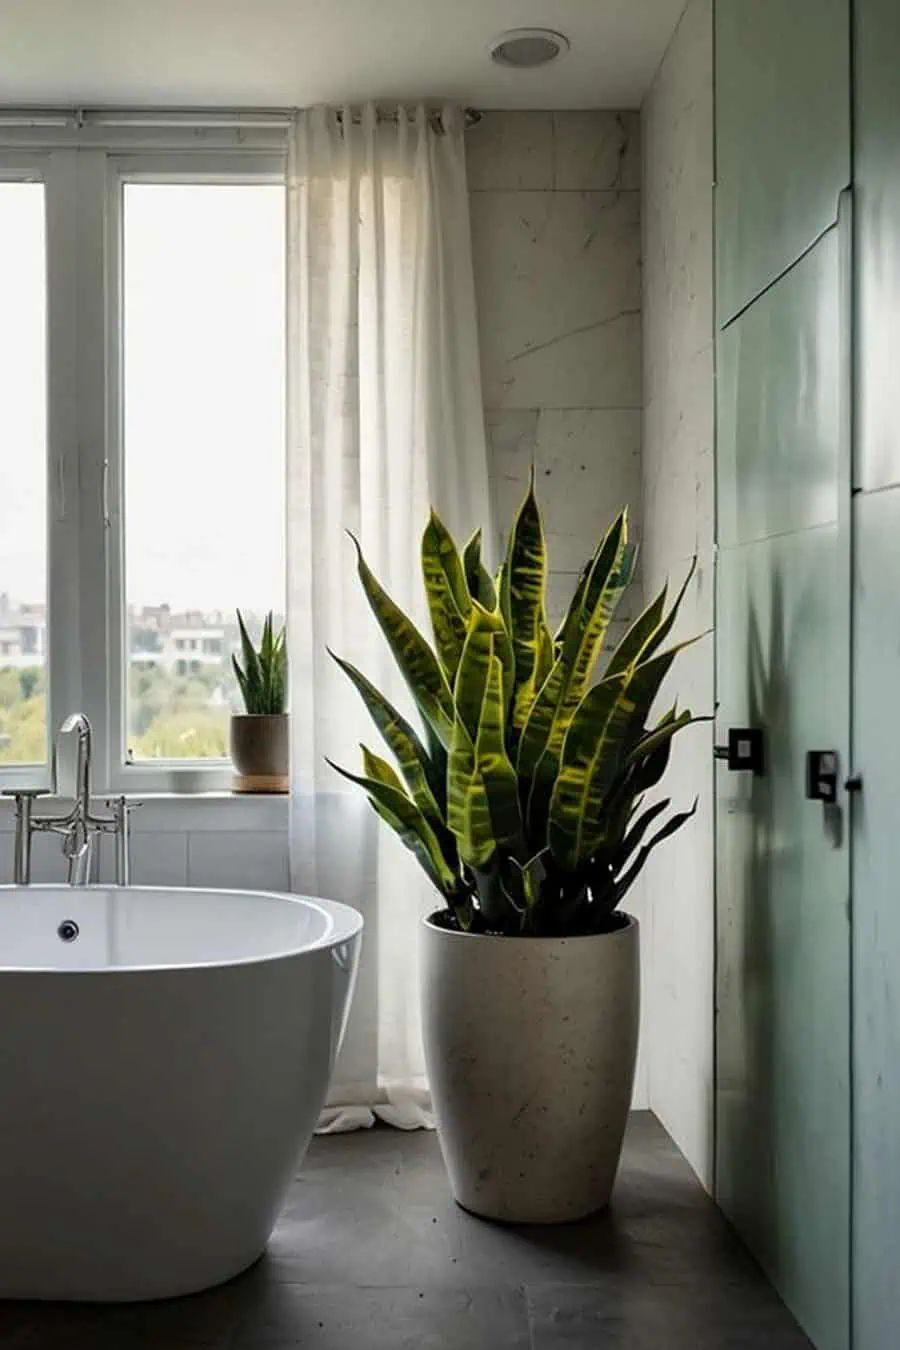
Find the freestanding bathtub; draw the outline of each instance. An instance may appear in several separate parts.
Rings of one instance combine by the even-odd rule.
[[[0,1298],[141,1300],[185,1294],[224,1281],[253,1263],[263,1250],[322,1106],[351,1000],[362,930],[362,916],[340,903],[270,893],[101,887],[1,886],[0,891]]]

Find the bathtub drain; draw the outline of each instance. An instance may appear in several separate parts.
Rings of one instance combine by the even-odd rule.
[[[74,941],[79,935],[80,930],[78,925],[73,919],[65,919],[59,925],[57,931],[58,937],[64,942],[68,943]]]

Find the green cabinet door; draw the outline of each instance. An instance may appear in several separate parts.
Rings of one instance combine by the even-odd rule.
[[[854,515],[855,534],[853,730],[855,767],[862,774],[863,788],[854,805],[853,858],[854,980],[854,1350],[884,1350],[900,1343],[900,900],[900,811],[898,807],[900,648],[900,299],[900,8],[899,0],[855,0],[855,119],[854,123],[857,317],[856,352],[857,402]]]
[[[718,494],[720,541],[717,569],[717,733],[721,742],[730,727],[761,727],[765,738],[766,772],[759,778],[717,765],[716,1195],[819,1350],[847,1350],[849,1329],[850,1015],[849,866],[843,806],[825,807],[805,796],[806,752],[833,749],[846,768],[849,742],[849,511],[847,231],[834,227],[793,270],[769,289],[718,337]]]
[[[791,265],[836,218],[839,193],[850,184],[850,0],[717,0],[715,11],[716,47],[716,184],[717,300],[721,327]]]
[[[855,483],[867,492],[900,483],[900,421],[898,417],[897,369],[900,350],[900,2],[896,0],[855,0],[854,95],[854,182],[856,237],[858,428]]]
[[[896,713],[900,683],[900,487],[854,497],[855,569],[853,718],[854,766],[862,772],[863,790],[854,803],[853,875],[854,979],[854,1350],[887,1350],[900,1342],[900,1043],[900,821],[897,782],[900,765],[900,718]]]

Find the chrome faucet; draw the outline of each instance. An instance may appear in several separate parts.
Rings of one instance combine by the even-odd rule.
[[[130,810],[139,803],[128,801],[124,795],[105,800],[111,814],[95,814],[91,808],[91,776],[92,732],[90,722],[84,713],[71,714],[61,725],[53,744],[50,789],[8,789],[2,794],[15,798],[16,820],[14,866],[14,883],[20,885],[30,884],[32,839],[34,832],[50,832],[62,836],[62,852],[67,861],[67,880],[69,885],[86,885],[90,880],[94,838],[100,833],[114,834],[116,885],[128,885],[130,880]],[[58,791],[58,754],[60,737],[77,734],[77,750],[74,799],[70,811],[57,816],[36,816],[33,810],[35,799]]]

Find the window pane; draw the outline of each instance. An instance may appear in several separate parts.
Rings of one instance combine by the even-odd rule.
[[[125,555],[128,638],[127,718],[130,759],[203,759],[227,755],[229,712],[240,707],[229,662],[236,645],[235,609],[239,607],[257,629],[269,608],[280,618],[284,605],[284,188],[278,185],[127,184],[124,190],[124,355]]]
[[[5,182],[0,183],[0,454],[0,763],[43,763],[46,759],[46,657],[47,653],[46,534],[46,288],[44,184]]]

